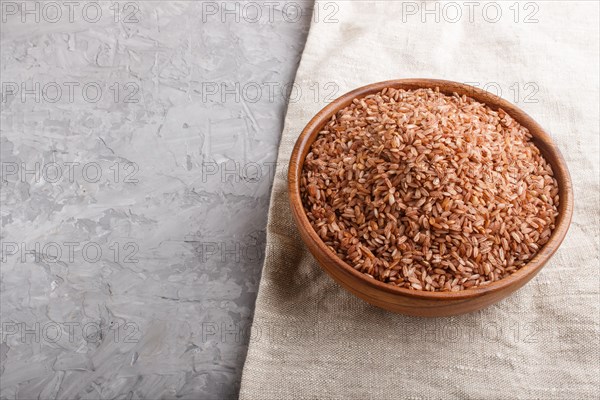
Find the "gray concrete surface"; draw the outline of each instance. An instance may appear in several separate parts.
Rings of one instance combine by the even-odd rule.
[[[1,73],[2,228],[0,381],[2,399],[157,399],[161,398],[224,399],[237,397],[262,262],[269,194],[288,93],[302,51],[310,18],[310,4],[298,2],[304,15],[297,17],[298,7],[280,1],[259,10],[229,1],[227,13],[223,2],[2,2]]]

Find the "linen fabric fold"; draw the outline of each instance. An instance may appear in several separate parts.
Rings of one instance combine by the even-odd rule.
[[[599,73],[599,7],[597,2],[532,2],[528,3],[498,2],[493,6],[453,3],[462,16],[447,9],[446,3],[379,1],[340,1],[325,9],[325,2],[319,2],[296,78],[294,98],[290,102],[280,146],[269,215],[266,254],[240,393],[240,399],[288,399],[511,398],[533,399],[596,398],[600,389],[599,342],[600,298],[599,251],[600,186]],[[301,241],[289,208],[286,173],[293,145],[305,125],[329,101],[350,90],[374,82],[401,78],[433,78],[453,80],[484,88],[520,106],[550,133],[566,159],[574,184],[575,208],[571,228],[561,247],[536,278],[504,301],[478,312],[457,317],[428,319],[398,315],[373,307],[345,291],[323,272]]]

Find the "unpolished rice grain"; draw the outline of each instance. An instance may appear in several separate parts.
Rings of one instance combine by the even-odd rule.
[[[311,224],[324,243],[349,265],[373,278],[390,284],[415,290],[438,291],[457,291],[485,285],[510,275],[527,263],[549,239],[554,228],[559,202],[558,187],[551,168],[532,141],[530,133],[501,109],[496,111],[466,96],[449,96],[432,89],[402,90],[387,88],[379,93],[354,100],[352,104],[337,113],[319,134],[305,160],[301,180],[302,201]]]

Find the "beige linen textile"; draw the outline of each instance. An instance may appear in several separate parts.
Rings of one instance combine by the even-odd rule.
[[[502,17],[495,24],[482,17],[480,4],[470,22],[465,5],[460,22],[436,21],[434,16],[406,15],[401,2],[339,2],[335,23],[313,22],[295,82],[303,93],[290,103],[280,147],[278,169],[274,182],[268,228],[267,252],[240,394],[241,399],[361,399],[450,398],[597,399],[599,387],[599,129],[598,2],[537,2],[536,22],[524,24],[525,10],[522,2],[518,23],[509,7],[514,3],[501,3]],[[479,312],[452,318],[426,319],[397,315],[372,307],[343,290],[321,270],[300,240],[288,206],[286,171],[295,140],[309,119],[325,105],[331,82],[340,87],[336,96],[371,82],[409,77],[427,77],[477,83],[519,105],[551,133],[565,157],[574,181],[575,209],[572,226],[560,250],[532,282],[505,301]],[[316,100],[311,86],[316,84],[321,90]]]

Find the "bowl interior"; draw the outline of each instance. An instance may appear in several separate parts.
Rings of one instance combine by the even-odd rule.
[[[528,115],[510,102],[483,90],[464,84],[450,81],[429,79],[405,79],[375,83],[354,90],[338,98],[317,113],[300,134],[291,156],[288,174],[288,182],[291,208],[299,227],[317,251],[334,260],[339,268],[379,290],[400,295],[431,299],[468,299],[504,289],[513,285],[521,286],[535,275],[558,248],[565,236],[571,220],[573,209],[573,196],[570,176],[563,157],[549,135]],[[509,276],[484,286],[456,292],[431,292],[406,289],[378,281],[356,270],[342,260],[324,244],[312,227],[305,213],[300,194],[300,182],[304,160],[320,131],[335,113],[348,105],[355,99],[379,92],[385,88],[407,89],[430,88],[439,88],[440,92],[450,95],[454,93],[465,95],[485,104],[495,110],[501,108],[532,133],[534,143],[551,166],[559,187],[560,205],[555,229],[549,240],[528,263]]]

